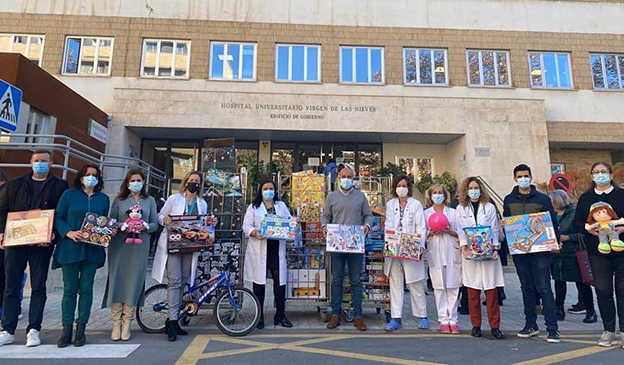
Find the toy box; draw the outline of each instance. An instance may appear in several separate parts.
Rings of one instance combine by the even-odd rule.
[[[8,213],[4,237],[4,246],[8,247],[28,245],[48,244],[52,242],[53,225],[54,217],[54,210],[30,210],[32,211],[12,212]]]
[[[272,214],[266,214],[260,224],[260,235],[261,235],[268,239],[283,240],[296,240],[297,222],[296,217],[292,217],[280,216]]]
[[[85,217],[82,224],[80,232],[81,236],[79,241],[103,247],[108,247],[112,238],[117,234],[117,222],[115,219],[93,213],[86,213]]]
[[[400,233],[393,230],[385,230],[385,236],[384,257],[410,261],[420,261],[422,258],[422,253],[420,244],[421,238],[420,234]]]
[[[504,217],[502,220],[509,249],[512,255],[542,252],[547,252],[558,248],[558,243],[555,233],[551,217],[548,212],[539,212],[541,213],[527,214],[509,217]]]
[[[326,271],[319,269],[305,269],[301,270],[288,270],[287,293],[287,299],[297,298],[301,299],[306,298],[323,299],[327,297],[327,292]]]
[[[327,252],[348,253],[357,253],[361,254],[365,253],[364,233],[362,226],[350,225],[328,224],[327,227],[327,243],[326,250]]]
[[[492,256],[494,252],[492,240],[491,226],[476,226],[474,227],[466,227],[463,229],[467,237],[468,244],[467,247],[468,253],[467,260],[483,261],[492,260]]]
[[[180,253],[197,252],[206,250],[215,242],[215,227],[205,225],[206,216],[198,215],[171,215],[172,222],[167,227],[167,247],[168,253]]]

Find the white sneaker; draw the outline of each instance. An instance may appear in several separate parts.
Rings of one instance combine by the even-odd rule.
[[[35,330],[36,329],[32,329],[27,333],[27,338],[26,347],[35,347],[40,345],[41,343],[39,335],[39,331]]]
[[[613,342],[617,340],[617,335],[613,332],[604,331],[598,343],[599,346],[606,347],[611,347],[613,343]]]
[[[15,336],[10,334],[6,331],[2,331],[0,334],[0,346],[14,343]]]

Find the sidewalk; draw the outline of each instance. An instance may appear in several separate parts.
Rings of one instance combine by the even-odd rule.
[[[519,281],[515,272],[505,269],[505,290],[507,297],[501,310],[501,330],[507,334],[514,334],[524,326],[524,320],[523,307]],[[326,324],[322,322],[317,309],[318,304],[311,302],[287,302],[287,315],[297,330],[316,329],[324,329]],[[106,278],[95,281],[94,298],[92,313],[88,327],[88,331],[110,331],[110,309],[100,309],[106,283]],[[43,331],[61,331],[61,309],[62,289],[57,289],[49,294],[44,315]],[[559,330],[563,334],[574,332],[602,332],[603,328],[600,318],[596,324],[586,324],[582,322],[584,315],[573,315],[566,313],[565,321],[559,322]],[[383,310],[379,315],[373,308],[364,308],[364,319],[370,330],[382,330],[386,324]],[[268,329],[273,329],[272,320],[274,314],[272,289],[270,280],[268,281],[265,305],[265,320]],[[412,330],[417,329],[417,322],[411,314],[409,296],[406,292],[403,324],[406,329]],[[201,310],[204,315],[194,318],[191,325],[198,326],[203,326],[207,329],[215,329],[211,311]],[[428,292],[427,298],[428,314],[433,330],[439,327],[433,293]],[[24,318],[19,322],[18,331],[24,331],[28,323],[29,292],[26,292],[23,304]],[[569,283],[565,309],[576,303],[577,293],[574,283]],[[459,324],[461,329],[467,332],[471,327],[469,317],[464,315],[460,315]],[[487,331],[486,307],[482,306],[483,315],[484,319],[482,329]],[[352,330],[353,326],[343,322],[339,329],[344,330]],[[545,330],[543,316],[539,316],[538,323],[540,329]],[[156,283],[148,273],[147,288]],[[135,321],[133,330],[140,330]]]

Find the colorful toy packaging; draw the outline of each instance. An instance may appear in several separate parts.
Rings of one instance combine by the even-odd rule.
[[[502,221],[505,231],[507,241],[511,255],[541,252],[548,252],[554,249],[558,249],[559,245],[555,233],[551,217],[548,212],[542,212],[538,213],[520,215],[509,217],[504,217]]]
[[[52,241],[54,215],[54,210],[30,210],[32,211],[12,212],[8,213],[4,237],[4,246],[9,247],[16,246],[29,245],[50,244]]]
[[[105,216],[101,216],[94,213],[86,213],[86,214],[81,227],[81,234],[80,241],[86,243],[92,244],[106,248],[109,246],[111,240],[117,233],[118,227],[116,219],[113,219]]]
[[[297,222],[297,217],[287,217],[270,214],[266,214],[260,225],[260,235],[261,235],[268,239],[283,240],[296,240]]]
[[[320,221],[320,218],[325,199],[325,176],[308,171],[293,173],[291,179],[291,206],[297,210],[300,221]]]
[[[420,261],[422,258],[422,251],[420,248],[421,234],[400,233],[393,230],[386,230],[385,234],[384,257],[410,261]]]
[[[492,241],[491,226],[476,226],[474,227],[467,227],[463,229],[467,236],[468,246],[468,254],[467,259],[480,261],[492,260],[492,256],[494,252]]]
[[[327,224],[327,239],[326,250],[327,252],[350,253],[358,253],[362,254],[365,253],[364,231],[361,226],[351,225]]]
[[[201,215],[171,215],[172,222],[167,227],[168,238],[167,243],[167,247],[168,253],[184,253],[204,251],[210,248],[215,240],[215,229],[214,225],[206,226],[206,217]]]

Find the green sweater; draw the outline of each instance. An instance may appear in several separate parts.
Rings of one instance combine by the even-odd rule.
[[[84,191],[77,189],[71,189],[64,192],[59,201],[55,214],[55,228],[60,236],[53,258],[52,268],[55,269],[63,265],[85,261],[96,263],[98,267],[102,267],[105,261],[106,255],[104,248],[85,243],[75,242],[68,238],[66,234],[71,231],[76,231],[80,229],[85,216],[87,212],[108,216],[110,203],[108,195],[101,193],[96,193],[89,197]]]

